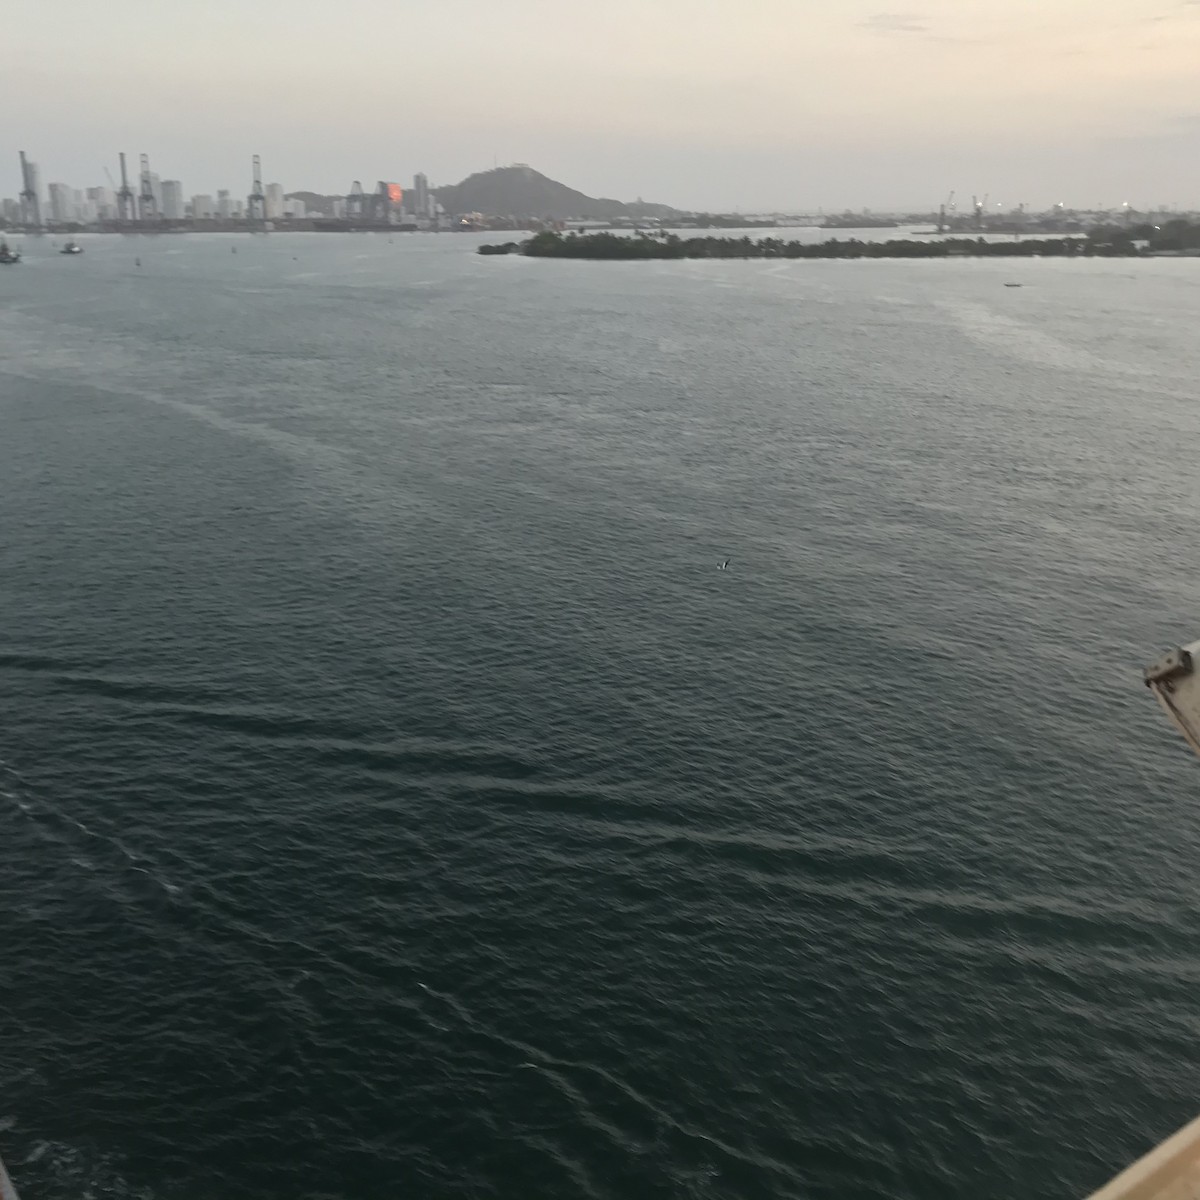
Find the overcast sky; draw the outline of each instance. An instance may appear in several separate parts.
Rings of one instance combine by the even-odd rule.
[[[352,180],[408,179],[419,169],[441,184],[498,163],[523,161],[587,193],[715,209],[935,207],[948,191],[987,193],[999,204],[1200,203],[1200,0],[911,0],[741,0],[91,0],[7,0],[4,10],[10,45],[0,76],[0,196],[19,190],[16,152],[25,148],[41,166],[43,183],[102,184],[119,151],[150,153],[152,168],[191,192],[248,191],[250,154],[261,153],[266,177],[292,189],[345,192]]]

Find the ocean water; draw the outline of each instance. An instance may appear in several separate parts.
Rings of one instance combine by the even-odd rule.
[[[0,1148],[27,1200],[730,1198],[1050,1200],[1081,1195],[1200,1110],[1200,772],[1139,683],[1142,663],[1200,631],[1200,484],[1190,458],[1200,430],[1200,266],[1193,261],[594,263],[478,258],[473,236],[93,237],[77,260],[29,238],[25,263],[0,272]]]

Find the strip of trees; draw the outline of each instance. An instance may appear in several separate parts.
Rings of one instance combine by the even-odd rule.
[[[669,233],[626,236],[607,232],[562,234],[548,231],[539,233],[522,243],[480,247],[480,254],[519,253],[535,257],[627,260],[705,258],[758,259],[762,258],[815,259],[989,257],[1032,257],[1117,256],[1137,254],[1134,238],[1074,237],[1038,238],[989,241],[983,238],[905,239],[876,242],[837,238],[817,243],[786,241],[772,237],[757,238],[683,237]]]

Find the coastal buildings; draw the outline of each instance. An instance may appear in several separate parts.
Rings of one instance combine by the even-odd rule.
[[[49,201],[49,215],[51,220],[60,223],[70,223],[76,221],[76,212],[73,194],[73,190],[65,183],[53,182],[48,185]]]
[[[166,180],[161,183],[162,201],[161,212],[165,220],[182,220],[185,216],[185,205],[181,181],[175,180]]]
[[[117,214],[115,193],[112,188],[102,186],[86,188],[86,196],[88,201],[93,207],[96,221],[102,221],[114,220]]]
[[[402,189],[398,183],[379,184],[366,193],[357,182],[341,193],[297,192],[288,195],[279,181],[263,186],[259,156],[252,156],[252,186],[249,198],[242,202],[230,188],[187,196],[179,179],[163,179],[151,168],[148,154],[136,155],[137,169],[126,153],[118,153],[112,169],[105,169],[109,184],[77,189],[59,180],[47,188],[42,185],[39,166],[23,152],[20,157],[19,192],[6,202],[0,193],[0,229],[69,226],[126,226],[179,231],[191,220],[236,224],[243,221],[296,223],[296,228],[331,229],[333,222],[385,226],[412,230],[450,228],[450,220],[436,198],[427,175],[416,172],[412,188]]]
[[[685,212],[658,204],[592,198],[521,164],[475,173],[458,184],[433,189],[425,172],[414,173],[410,187],[383,180],[366,187],[357,179],[339,193],[296,190],[288,194],[278,181],[263,187],[260,157],[251,156],[251,190],[245,203],[228,188],[194,195],[187,204],[180,180],[160,180],[143,153],[134,172],[125,153],[116,154],[115,170],[105,169],[110,184],[78,190],[59,180],[43,191],[39,165],[20,152],[19,192],[0,202],[0,229],[68,226],[184,231],[189,220],[263,229],[264,221],[296,229],[494,230],[712,228],[738,229],[822,224],[851,231],[866,228],[906,228],[913,237],[973,234],[994,236],[1081,235],[1100,226],[1125,229],[1136,239],[1154,241],[1156,233],[1199,214],[1165,205],[1121,206],[1117,209],[1072,209],[1060,203],[1039,213],[1023,203],[1009,208],[975,199],[968,213],[954,209],[953,194],[938,210],[874,213],[865,208],[833,217],[822,213],[774,212],[764,214]]]
[[[72,201],[76,222],[83,224],[95,224],[98,219],[96,206],[94,202],[88,198],[85,191],[80,189],[72,189]]]
[[[423,173],[418,173],[414,176],[413,189],[413,211],[418,216],[431,216],[430,203],[431,198],[427,178]]]

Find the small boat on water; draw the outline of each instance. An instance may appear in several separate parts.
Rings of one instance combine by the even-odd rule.
[[[11,249],[8,245],[6,241],[0,241],[0,264],[8,265],[18,263],[21,258],[20,253]]]
[[[66,255],[77,255],[83,253],[83,249],[78,243],[70,239],[59,253]]]

